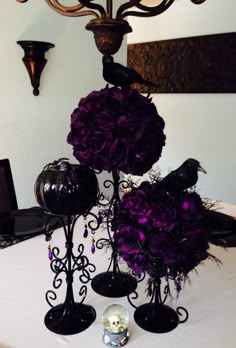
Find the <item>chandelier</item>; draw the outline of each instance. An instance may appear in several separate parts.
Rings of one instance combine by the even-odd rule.
[[[72,6],[67,6],[62,4],[63,0],[45,0],[49,7],[58,13],[62,15],[70,17],[93,16],[93,17],[86,26],[86,29],[92,31],[94,34],[96,46],[103,55],[113,55],[118,51],[121,45],[124,35],[132,31],[131,27],[125,18],[128,16],[149,17],[159,15],[168,9],[176,0],[151,0],[152,6],[147,6],[150,1],[144,0],[133,0],[127,1],[118,7],[114,16],[113,11],[113,0],[106,0],[106,8],[100,4],[96,4],[93,0],[77,0],[78,3]],[[195,4],[201,4],[206,0],[189,0]],[[27,2],[29,0],[15,0],[21,3]]]

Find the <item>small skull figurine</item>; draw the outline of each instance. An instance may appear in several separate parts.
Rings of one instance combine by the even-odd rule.
[[[122,332],[123,330],[121,323],[120,316],[116,314],[115,314],[110,317],[109,316],[110,328],[111,332],[116,333]]]

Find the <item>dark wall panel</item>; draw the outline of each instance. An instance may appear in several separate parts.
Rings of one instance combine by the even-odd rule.
[[[133,68],[143,76],[145,80],[150,80],[155,83],[158,87],[148,87],[144,85],[134,85],[141,93],[149,92],[154,93],[236,93],[236,33],[227,33],[225,34],[219,34],[177,39],[159,41],[135,44],[128,44],[128,67]]]

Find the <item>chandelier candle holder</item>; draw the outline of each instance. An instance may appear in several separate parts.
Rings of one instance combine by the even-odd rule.
[[[83,0],[75,1],[75,5],[71,6],[64,6],[63,1],[55,0],[45,0],[49,7],[58,13],[65,16],[71,17],[90,16],[95,17],[86,25],[86,29],[92,31],[94,35],[96,45],[99,51],[104,55],[112,55],[117,53],[122,43],[123,37],[127,33],[132,32],[132,29],[128,22],[124,19],[128,16],[150,17],[159,15],[167,10],[176,0],[152,0],[152,6],[147,6],[145,0],[135,0],[125,1],[118,8],[114,17],[113,12],[113,0],[106,0],[106,8],[100,4],[96,4],[94,1],[88,0]],[[201,4],[207,0],[191,0],[192,3],[197,4]],[[15,0],[21,3],[27,2],[29,0]]]
[[[53,286],[56,290],[60,288],[63,282],[64,277],[66,281],[66,295],[63,303],[53,306],[52,301],[56,300],[57,296],[54,290],[47,291],[46,295],[46,299],[51,308],[46,315],[44,321],[47,328],[52,331],[58,334],[67,335],[75,334],[85,330],[92,324],[96,317],[96,312],[93,307],[84,303],[87,293],[87,285],[91,280],[90,273],[95,272],[96,268],[84,254],[84,246],[81,242],[74,252],[74,246],[73,241],[75,225],[79,217],[83,216],[86,220],[91,215],[91,220],[88,224],[91,230],[95,231],[99,226],[97,218],[94,214],[89,211],[96,202],[98,191],[97,181],[95,173],[90,169],[82,166],[69,164],[65,159],[61,159],[46,166],[37,179],[35,185],[35,195],[39,205],[43,207],[48,214],[48,223],[52,217],[57,216],[62,226],[65,237],[65,253],[61,253],[60,249],[56,246],[51,249],[50,243],[48,247],[48,256],[51,262],[50,265],[54,275]],[[74,298],[73,288],[74,274],[78,272],[79,274],[78,278],[82,285],[79,291],[80,301],[76,302]],[[45,234],[46,240],[49,244],[52,237],[53,231],[46,228]]]

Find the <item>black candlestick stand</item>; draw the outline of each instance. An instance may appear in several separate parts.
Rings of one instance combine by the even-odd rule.
[[[96,318],[96,313],[93,307],[83,303],[86,297],[87,292],[87,288],[86,284],[91,280],[90,273],[95,271],[96,267],[90,263],[88,259],[84,254],[84,244],[78,244],[76,256],[73,251],[73,235],[75,224],[80,215],[75,216],[67,216],[66,219],[59,217],[64,231],[66,241],[65,244],[66,251],[63,257],[60,257],[60,251],[58,247],[53,247],[49,256],[51,259],[51,269],[55,274],[53,282],[53,288],[58,289],[62,283],[62,277],[65,276],[67,286],[66,295],[64,303],[54,306],[50,302],[57,299],[56,293],[52,290],[47,291],[46,295],[46,299],[49,305],[52,307],[45,316],[45,324],[48,329],[58,334],[69,335],[78,333],[88,328]],[[75,302],[73,291],[73,282],[74,274],[76,271],[80,272],[79,280],[83,284],[80,289],[79,294],[82,298],[80,302]],[[50,240],[53,231],[46,231],[46,240]]]
[[[142,305],[138,307],[134,306],[129,296],[128,299],[131,305],[136,308],[134,315],[135,322],[143,329],[150,332],[157,333],[163,333],[171,331],[177,327],[179,323],[183,323],[187,321],[188,317],[188,311],[183,307],[178,306],[175,310],[168,306],[164,304],[167,298],[170,294],[169,284],[166,285],[163,292],[164,296],[162,296],[161,287],[161,278],[156,278],[149,282],[149,290],[148,292],[151,297],[150,302]],[[134,298],[137,298],[137,293],[135,292]],[[184,318],[180,319],[181,315]]]
[[[116,234],[118,230],[118,225],[120,200],[119,189],[122,185],[125,189],[129,186],[126,180],[120,180],[120,175],[119,171],[115,170],[112,173],[113,181],[107,179],[104,183],[104,187],[108,188],[113,186],[113,194],[111,199],[105,204],[100,202],[99,205],[105,207],[105,212],[102,216],[103,220],[102,225],[107,232],[109,238],[101,238],[96,242],[96,246],[99,250],[105,247],[109,247],[112,249],[110,263],[106,272],[100,273],[93,278],[91,285],[94,291],[102,296],[114,298],[117,297],[123,297],[133,292],[137,286],[137,281],[135,277],[130,274],[123,272],[119,269],[118,258],[118,251],[116,238]]]

